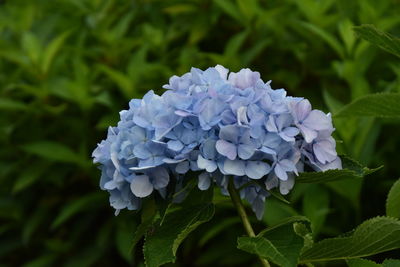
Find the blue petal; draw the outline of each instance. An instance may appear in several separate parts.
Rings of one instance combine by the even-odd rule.
[[[189,163],[188,161],[185,161],[178,163],[175,169],[176,172],[180,174],[184,174],[188,172],[189,168]]]
[[[311,143],[317,136],[317,131],[314,130],[302,125],[298,125],[298,127],[304,138],[307,143]]]
[[[255,152],[255,146],[251,144],[250,145],[244,144],[240,144],[238,147],[238,154],[240,158],[246,160],[250,158]]]
[[[204,157],[208,159],[213,159],[215,158],[217,153],[216,148],[216,140],[210,139],[208,139],[204,141],[201,147],[201,151]]]
[[[233,160],[225,159],[223,167],[225,172],[231,175],[234,175],[241,176],[245,175],[245,162],[241,160]]]
[[[313,146],[313,150],[315,155],[319,162],[323,163],[321,164],[327,164],[325,163],[331,162],[336,159],[337,155],[337,154],[334,141],[328,140],[321,140],[323,141],[316,142]]]
[[[293,188],[294,184],[294,176],[292,175],[290,175],[286,181],[280,181],[279,189],[281,194],[285,195],[289,193],[289,191]]]
[[[280,180],[284,181],[288,179],[287,173],[286,172],[279,163],[279,161],[275,166],[274,170],[276,175]]]
[[[174,151],[180,151],[182,150],[184,146],[183,143],[178,140],[171,140],[167,142],[168,148]]]
[[[239,128],[235,125],[229,125],[222,127],[220,130],[219,137],[224,140],[229,141],[235,144],[238,143],[240,132]]]
[[[133,194],[138,197],[143,198],[149,196],[153,191],[153,185],[150,181],[149,177],[146,175],[141,175],[134,177],[134,178],[131,183],[130,187]]]
[[[209,174],[205,172],[204,172],[200,174],[198,178],[198,188],[201,190],[206,190],[210,187],[211,181]]]
[[[248,177],[254,179],[259,179],[263,177],[267,174],[268,174],[271,168],[270,165],[264,162],[258,161],[248,161],[246,165],[246,167],[245,172]]]
[[[217,124],[218,124],[221,119],[221,113],[224,109],[224,103],[216,99],[208,99],[210,100],[206,100],[199,115],[199,120],[201,127],[205,130],[209,130],[213,126]]]
[[[310,129],[321,131],[322,130],[328,130],[333,128],[331,120],[331,118],[320,110],[312,110],[308,115],[306,119],[304,120],[302,124],[306,127]]]
[[[214,172],[217,168],[217,163],[211,160],[205,159],[200,155],[199,154],[197,162],[198,168],[203,169],[210,173]]]
[[[169,182],[169,175],[168,171],[164,168],[162,167],[158,167],[151,171],[151,175],[153,179],[153,184],[155,189],[159,189],[163,188],[167,186]]]
[[[216,149],[218,152],[220,154],[227,157],[232,160],[233,160],[236,158],[237,154],[237,149],[236,145],[233,144],[224,140],[218,140],[216,143]]]
[[[265,208],[265,197],[258,195],[256,199],[253,201],[252,205],[252,209],[256,214],[257,219],[260,220],[262,219],[264,214]]]
[[[265,124],[266,129],[270,132],[278,132],[278,129],[275,122],[275,118],[271,115],[270,115],[266,123]]]
[[[148,149],[147,144],[139,144],[134,147],[133,152],[135,156],[141,159],[146,159],[152,156],[152,154],[150,150]]]

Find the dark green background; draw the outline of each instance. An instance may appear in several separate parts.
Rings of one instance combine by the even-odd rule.
[[[96,0],[2,0],[0,7],[0,266],[7,266],[139,266],[143,264],[140,243],[133,256],[129,252],[130,242],[140,219],[140,213],[124,211],[116,218],[108,203],[108,194],[98,188],[100,173],[91,163],[91,152],[106,135],[106,128],[118,122],[118,111],[127,108],[128,99],[139,98],[149,89],[162,93],[161,87],[174,74],[184,74],[193,66],[203,68],[220,64],[234,71],[247,67],[259,71],[264,81],[273,80],[273,88],[285,87],[290,95],[308,97],[316,108],[335,113],[342,105],[368,93],[400,91],[400,64],[397,58],[355,37],[351,26],[367,23],[400,36],[400,0],[267,0],[116,1]],[[391,185],[399,175],[400,127],[397,121],[368,118],[334,120],[338,150],[371,167],[385,165],[384,169],[360,181],[345,181],[319,185],[298,185],[289,196],[290,206],[268,198],[264,220],[255,223],[258,230],[289,215],[304,214],[312,220],[316,238],[336,235],[350,230],[366,218],[384,214],[385,197]],[[183,244],[178,254],[177,266],[249,266],[257,263],[254,257],[236,249],[236,237],[244,233],[233,208],[225,198],[219,198],[215,218],[195,231]],[[395,257],[399,251],[371,258],[379,261],[385,257]]]

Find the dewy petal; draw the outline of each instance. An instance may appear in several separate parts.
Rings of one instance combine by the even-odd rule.
[[[245,175],[245,162],[241,160],[233,160],[225,159],[223,167],[225,172],[231,175],[234,175],[241,176]]]
[[[258,161],[248,161],[246,165],[246,167],[245,172],[248,177],[254,179],[259,179],[269,173],[270,169],[270,165],[264,162]]]
[[[211,181],[209,174],[205,172],[204,172],[200,174],[198,178],[198,188],[201,190],[206,190],[210,187]]]
[[[232,160],[234,160],[237,156],[237,149],[236,145],[233,144],[224,140],[218,140],[216,143],[216,149],[218,152],[220,154],[227,157]]]
[[[307,128],[319,131],[324,130],[328,130],[332,128],[332,125],[331,118],[321,111],[319,110],[312,110],[307,117],[302,123]]]
[[[153,191],[153,185],[150,181],[149,177],[146,175],[140,175],[135,177],[134,177],[131,183],[130,187],[133,194],[138,197],[143,198],[149,196]]]

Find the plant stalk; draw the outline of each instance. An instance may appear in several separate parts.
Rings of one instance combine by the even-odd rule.
[[[239,194],[233,183],[233,179],[232,176],[229,180],[228,187],[228,191],[230,195],[233,204],[236,208],[243,225],[246,232],[249,237],[254,237],[256,236],[249,220]],[[261,261],[262,266],[266,267],[270,267],[269,263],[266,259],[259,257],[260,263]]]

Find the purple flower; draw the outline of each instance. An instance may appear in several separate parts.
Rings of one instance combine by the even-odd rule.
[[[336,144],[331,135],[334,130],[330,115],[318,110],[312,110],[311,105],[306,99],[287,96],[285,89],[272,90],[270,81],[265,83],[260,77],[260,73],[245,69],[232,73],[222,66],[218,65],[205,71],[195,68],[180,77],[172,76],[169,80],[169,84],[162,86],[167,90],[160,96],[151,91],[145,94],[143,99],[132,99],[129,103],[129,108],[120,112],[120,120],[116,127],[110,127],[106,139],[100,142],[92,155],[102,172],[100,180],[100,188],[109,192],[111,206],[115,208],[117,213],[122,209],[136,210],[140,208],[142,199],[156,193],[164,197],[182,189],[189,179],[196,179],[199,190],[206,190],[215,184],[220,187],[223,194],[227,194],[226,188],[230,176],[234,177],[235,185],[238,187],[254,180],[258,181],[241,190],[241,196],[249,202],[259,219],[263,216],[265,199],[269,196],[269,189],[278,188],[282,194],[288,194],[294,185],[296,175],[304,170],[304,163],[319,171],[341,168],[341,162],[336,152]],[[186,175],[190,172],[197,172],[197,175]]]

